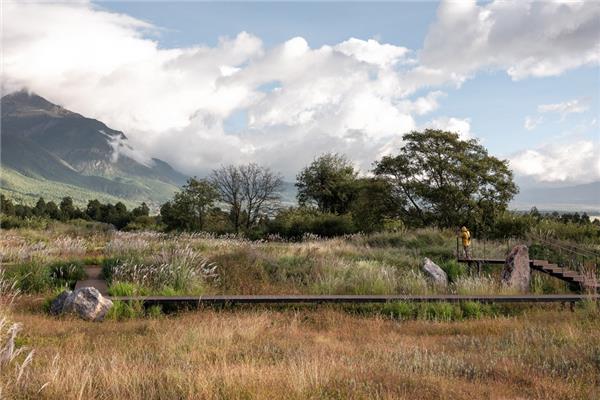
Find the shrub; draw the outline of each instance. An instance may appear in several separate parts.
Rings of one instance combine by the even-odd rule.
[[[50,290],[63,290],[66,288],[73,288],[76,281],[84,279],[85,273],[82,263],[78,262],[57,262],[47,265],[39,261],[33,261],[26,263],[20,264],[7,271],[7,276],[16,281],[18,287],[22,292],[29,293],[38,293]]]
[[[589,242],[593,243],[597,243],[600,238],[600,227],[593,224],[582,224],[570,222],[566,223],[556,220],[544,219],[534,226],[532,230],[536,235],[546,239],[554,239],[569,240],[581,243]]]
[[[462,302],[461,305],[462,312],[464,317],[469,318],[480,318],[483,314],[482,308],[482,304],[481,304],[477,302]]]
[[[159,305],[153,305],[146,310],[146,315],[150,318],[158,318],[162,316],[163,315],[163,311],[161,306]]]
[[[217,268],[215,264],[211,263],[190,247],[186,246],[182,248],[165,248],[148,257],[140,259],[136,258],[121,260],[115,259],[105,260],[103,264],[103,273],[108,282],[130,283],[139,287],[155,291],[159,291],[169,287],[179,293],[202,293],[205,280],[217,281],[219,277],[216,272]]]
[[[41,230],[47,228],[49,221],[48,219],[40,217],[35,217],[21,218],[16,216],[0,214],[0,229],[11,229],[22,228],[37,229]]]
[[[50,275],[53,286],[66,286],[73,287],[76,281],[84,279],[86,275],[83,266],[81,262],[56,262],[49,265]]]
[[[491,239],[518,238],[523,238],[526,236],[535,220],[529,215],[521,215],[510,212],[506,212],[497,218],[491,228],[487,235]]]
[[[292,208],[282,212],[269,224],[268,229],[269,233],[281,235],[283,237],[298,240],[308,233],[318,235],[324,237],[331,237],[340,236],[357,232],[350,215],[339,215],[327,213],[321,213],[313,209],[301,208]]]
[[[136,294],[136,290],[137,288],[134,284],[126,282],[113,282],[108,289],[109,296],[132,296]]]
[[[7,278],[15,281],[20,291],[27,293],[37,293],[45,291],[51,287],[51,282],[50,269],[46,266],[39,262],[33,262],[20,264],[7,271]]]
[[[334,237],[354,233],[356,229],[353,224],[352,219],[349,215],[322,214],[310,221],[309,232],[324,237]]]
[[[159,230],[160,226],[157,223],[157,217],[147,216],[139,216],[132,221],[127,224],[123,229],[125,231],[134,231],[155,230]]]
[[[118,301],[113,301],[113,305],[108,312],[105,318],[109,320],[122,320],[136,318],[144,316],[144,310],[142,302],[125,302],[116,300]]]
[[[384,218],[383,223],[383,231],[385,232],[398,233],[406,233],[407,228],[406,227],[405,223],[400,219],[386,218]]]
[[[455,260],[451,260],[443,262],[440,266],[446,273],[450,282],[456,282],[460,277],[464,275],[465,271],[465,266],[459,263]]]

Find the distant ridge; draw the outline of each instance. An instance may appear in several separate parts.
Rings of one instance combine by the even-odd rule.
[[[49,200],[57,200],[68,193],[76,193],[74,198],[79,204],[93,198],[121,199],[130,203],[145,202],[156,205],[168,199],[187,178],[162,160],[149,158],[132,148],[124,133],[110,128],[100,121],[83,116],[52,103],[40,96],[20,91],[1,97],[1,146],[0,163],[2,170],[0,185],[1,191],[10,197],[29,202],[42,195]]]
[[[591,183],[565,187],[543,188],[524,188],[515,198],[511,204],[511,208],[522,210],[529,209],[534,206],[541,210],[574,211],[587,211],[600,212],[600,182],[593,182]]]

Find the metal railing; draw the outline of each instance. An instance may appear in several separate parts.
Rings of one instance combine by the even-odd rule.
[[[487,260],[494,259],[505,259],[506,257],[514,246],[519,243],[523,243],[524,241],[512,238],[508,238],[503,240],[471,239],[471,244],[468,251],[468,257],[465,256],[461,237],[456,237],[456,258],[460,260],[473,259],[483,259]]]

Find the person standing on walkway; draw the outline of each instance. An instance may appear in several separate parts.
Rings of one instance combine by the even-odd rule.
[[[461,231],[460,236],[462,240],[464,255],[466,259],[470,259],[471,234],[470,233],[468,229],[464,226],[461,229]]]

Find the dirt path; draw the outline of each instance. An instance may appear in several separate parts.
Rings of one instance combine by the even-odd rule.
[[[100,266],[94,265],[90,265],[84,267],[86,275],[86,279],[82,280],[76,282],[75,289],[86,287],[94,287],[104,296],[108,295],[108,287],[105,280],[101,277],[102,269]]]

